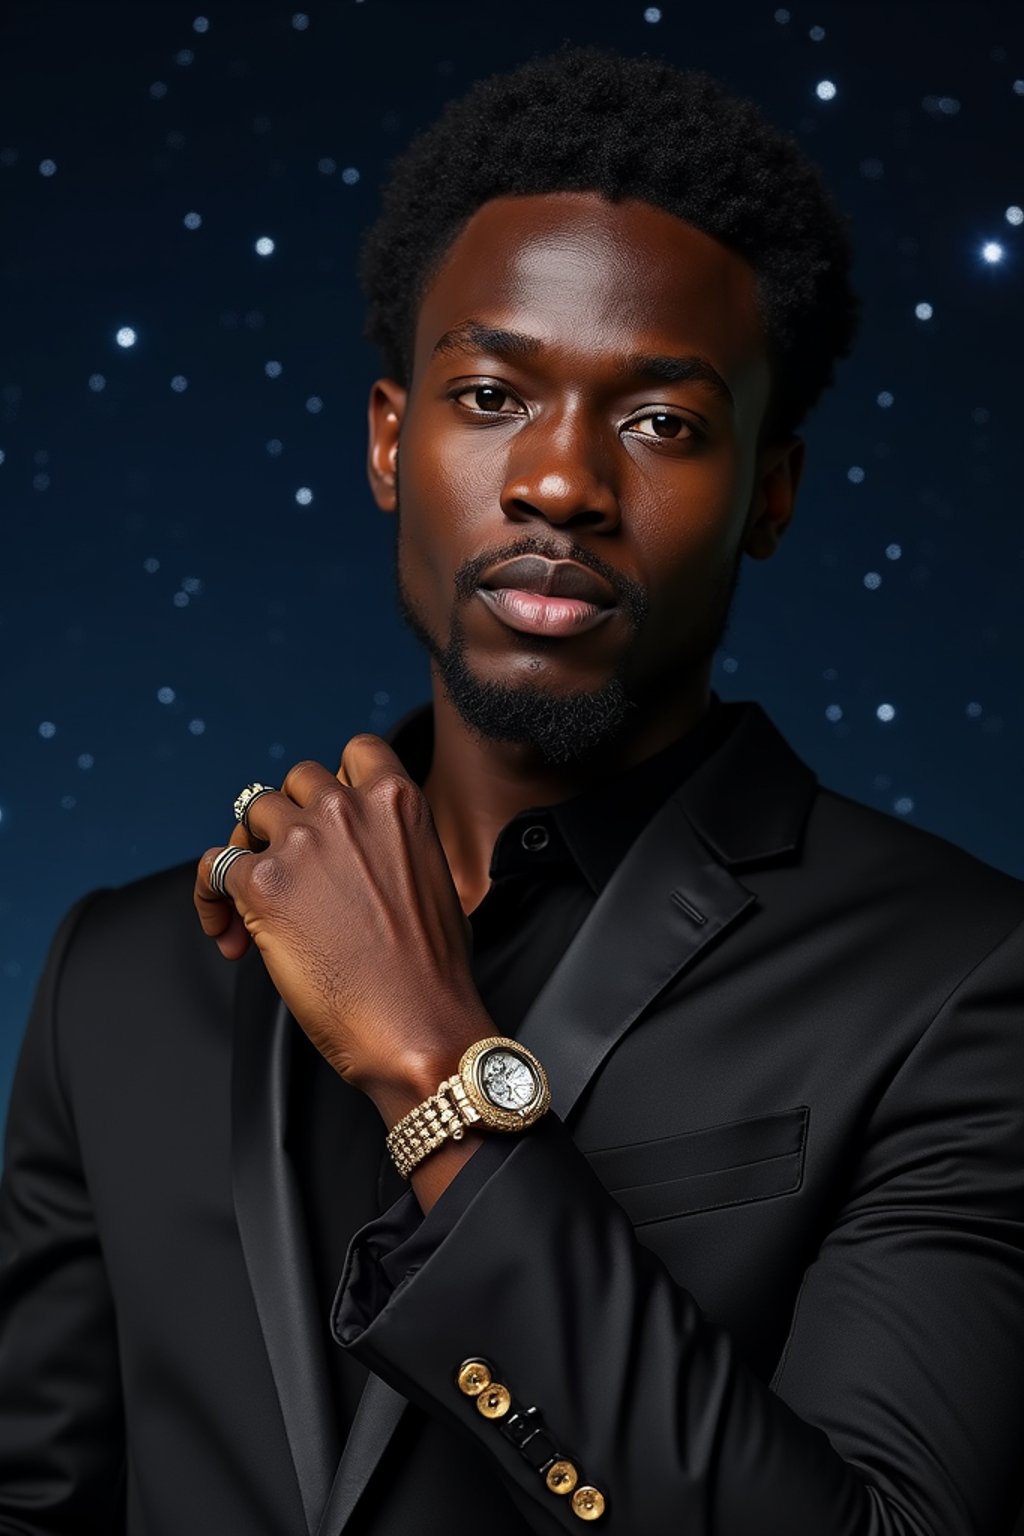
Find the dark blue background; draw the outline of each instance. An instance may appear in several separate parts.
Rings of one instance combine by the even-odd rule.
[[[643,4],[482,4],[339,0],[297,13],[288,5],[7,3],[0,24],[0,501],[2,529],[0,839],[0,1108],[45,947],[59,916],[79,893],[189,858],[228,836],[233,795],[250,778],[276,780],[300,756],[335,762],[354,731],[382,729],[429,692],[426,660],[397,618],[392,585],[393,521],[375,511],[365,481],[365,401],[377,364],[362,331],[353,260],[390,158],[469,81],[571,38],[659,54],[716,73],[803,141],[853,220],[866,319],[855,355],[806,427],[810,458],[793,529],[775,561],[748,565],[713,683],[726,698],[758,698],[827,784],[957,841],[991,862],[1024,877],[1020,460],[1023,232],[1004,213],[1024,201],[1024,49],[1019,8],[978,3],[793,4],[782,21],[771,3],[665,1],[649,22]],[[979,253],[985,240],[1001,242],[1005,259],[988,266]],[[125,324],[139,337],[129,350],[114,341]],[[264,234],[277,243],[267,259],[253,249]],[[838,87],[831,102],[815,95],[823,78]]]

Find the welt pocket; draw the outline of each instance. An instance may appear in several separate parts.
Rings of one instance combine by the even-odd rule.
[[[808,1106],[798,1106],[785,1111],[708,1127],[639,1143],[595,1150],[586,1154],[595,1172],[635,1224],[794,1192],[801,1184],[809,1113]]]

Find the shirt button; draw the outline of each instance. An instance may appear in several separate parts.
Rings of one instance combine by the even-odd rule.
[[[572,1496],[572,1507],[574,1514],[583,1520],[591,1521],[600,1518],[605,1508],[605,1500],[600,1491],[592,1486],[585,1485],[578,1488]]]
[[[529,852],[542,850],[547,847],[550,837],[547,828],[539,824],[527,827],[523,832],[521,838],[522,847]]]

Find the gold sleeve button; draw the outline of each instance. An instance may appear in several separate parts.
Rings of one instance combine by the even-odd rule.
[[[458,1387],[466,1396],[477,1397],[491,1384],[492,1377],[489,1368],[482,1360],[467,1360],[461,1367],[458,1374]]]
[[[575,1490],[572,1499],[572,1507],[574,1514],[583,1520],[595,1520],[601,1517],[605,1508],[605,1499],[599,1490],[589,1485],[584,1485]]]
[[[549,1468],[545,1476],[546,1487],[553,1492],[560,1495],[566,1495],[572,1492],[578,1481],[578,1474],[577,1470],[571,1461],[562,1459],[554,1462]]]
[[[511,1395],[508,1388],[501,1383],[490,1383],[476,1398],[476,1405],[478,1410],[485,1418],[492,1419],[503,1418],[508,1411],[511,1403]]]

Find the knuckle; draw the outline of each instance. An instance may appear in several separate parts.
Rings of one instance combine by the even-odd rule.
[[[318,845],[319,839],[315,828],[309,821],[298,821],[291,824],[285,832],[281,841],[281,850],[291,858],[300,860],[312,853]]]
[[[288,888],[290,881],[287,865],[277,855],[265,854],[252,861],[252,866],[249,876],[250,892],[260,904],[270,904],[280,897]]]
[[[405,803],[412,799],[411,790],[417,797],[420,792],[417,786],[409,779],[394,770],[384,773],[375,780],[372,786],[373,795],[385,804],[396,805]]]
[[[318,819],[334,827],[346,820],[349,811],[348,798],[340,785],[333,787],[328,785],[317,791],[311,801],[311,807]]]

